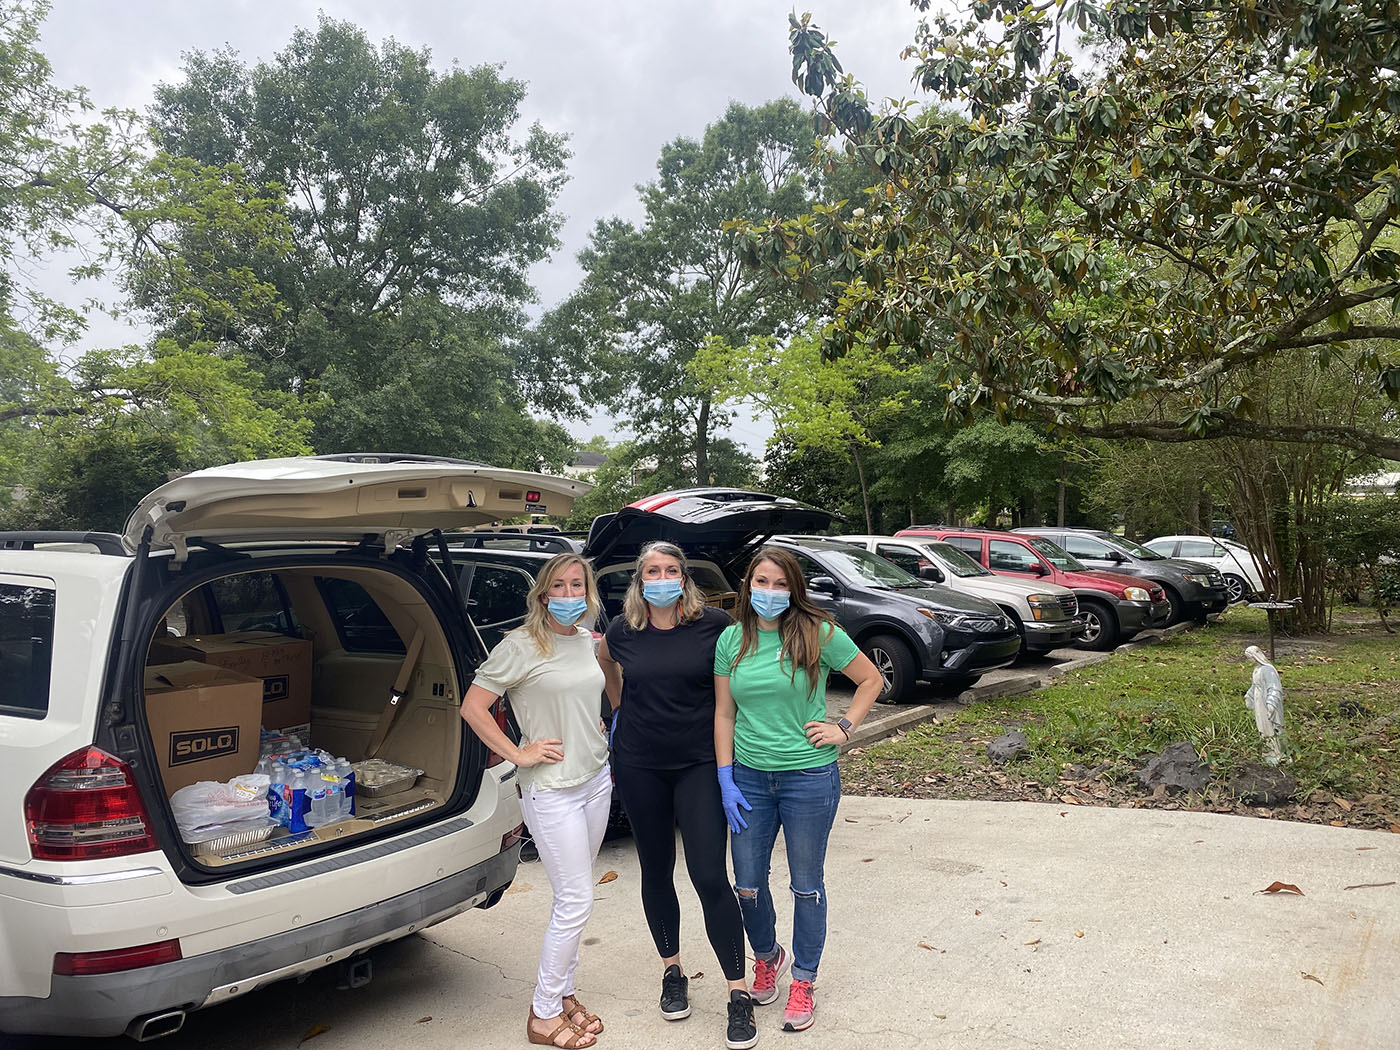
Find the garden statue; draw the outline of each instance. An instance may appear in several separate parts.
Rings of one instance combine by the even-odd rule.
[[[1283,703],[1284,693],[1279,672],[1258,647],[1251,645],[1245,649],[1245,654],[1256,664],[1252,676],[1252,683],[1245,695],[1245,703],[1253,712],[1255,724],[1266,745],[1265,763],[1276,767],[1283,758],[1286,745]]]

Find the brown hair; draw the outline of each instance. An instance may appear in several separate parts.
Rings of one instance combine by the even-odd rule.
[[[541,569],[527,595],[527,611],[523,625],[515,630],[524,633],[535,642],[541,654],[546,657],[553,656],[555,634],[546,620],[549,614],[546,601],[551,585],[566,569],[576,564],[583,568],[587,608],[576,625],[592,622],[598,615],[601,606],[592,566],[580,555],[575,553],[562,553],[551,558]]]
[[[758,616],[750,602],[751,582],[757,566],[764,561],[772,562],[785,576],[790,592],[790,606],[779,618],[781,649],[779,658],[789,660],[790,676],[795,684],[796,672],[800,669],[807,677],[810,690],[814,690],[818,681],[822,643],[834,634],[834,624],[829,614],[808,597],[805,578],[797,558],[787,549],[766,545],[755,554],[746,571],[739,595],[736,617],[741,627],[741,643],[730,668],[731,672],[748,653],[756,649],[758,641]]]

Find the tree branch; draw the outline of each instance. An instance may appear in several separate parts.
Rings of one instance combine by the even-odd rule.
[[[1142,420],[1075,427],[1074,432],[1082,436],[1104,438],[1131,437],[1166,443],[1181,443],[1222,438],[1236,438],[1310,445],[1321,443],[1347,448],[1388,459],[1400,459],[1400,439],[1352,427],[1337,425],[1299,425],[1269,424],[1236,417],[1224,417],[1213,420],[1208,431],[1202,434],[1190,434],[1174,421]]]

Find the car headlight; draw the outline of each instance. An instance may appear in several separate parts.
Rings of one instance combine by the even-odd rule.
[[[1194,574],[1188,573],[1183,577],[1188,581],[1203,586],[1208,586],[1211,582],[1210,574]]]
[[[1045,619],[1063,619],[1063,609],[1057,596],[1048,594],[1031,594],[1027,598],[1034,619],[1038,621]]]
[[[1150,594],[1148,590],[1138,587],[1128,587],[1123,591],[1125,600],[1146,602],[1150,601]]]
[[[923,607],[919,607],[918,612],[942,625],[953,629],[968,630],[968,618],[962,614]]]

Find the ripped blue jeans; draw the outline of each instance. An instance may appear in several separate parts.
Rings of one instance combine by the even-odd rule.
[[[772,960],[777,951],[776,913],[769,887],[771,858],[779,828],[783,831],[794,903],[792,950],[794,979],[815,981],[826,937],[828,904],[824,881],[824,860],[840,797],[840,778],[836,763],[800,770],[766,772],[734,762],[733,779],[753,809],[743,812],[749,827],[730,837],[736,889],[747,936],[756,957]]]

